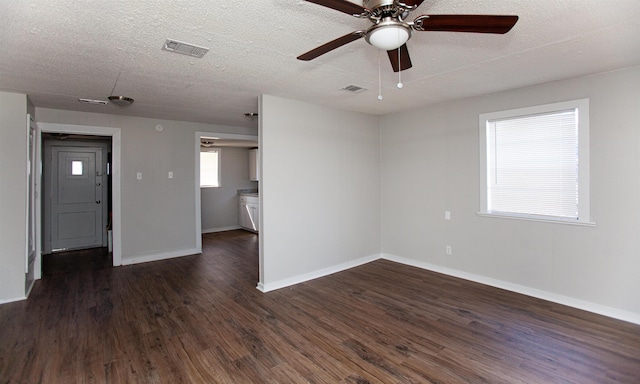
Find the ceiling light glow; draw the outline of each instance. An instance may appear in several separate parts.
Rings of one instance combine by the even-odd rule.
[[[394,50],[400,47],[406,43],[410,36],[409,30],[402,25],[394,24],[382,25],[377,28],[372,29],[367,36],[367,41],[373,46],[385,51]]]

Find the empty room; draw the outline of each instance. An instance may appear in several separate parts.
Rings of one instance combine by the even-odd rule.
[[[640,379],[640,46],[640,3],[634,0],[604,1],[324,0],[147,2],[34,0],[0,3],[0,30],[5,48],[0,67],[0,383],[639,383]]]

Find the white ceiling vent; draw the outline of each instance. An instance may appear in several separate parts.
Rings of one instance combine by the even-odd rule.
[[[209,48],[201,47],[191,44],[186,43],[171,39],[167,39],[162,48],[162,50],[178,53],[194,57],[201,58],[209,51]]]
[[[354,93],[359,93],[369,90],[367,89],[359,86],[353,85],[349,85],[345,87],[340,90],[351,92]]]

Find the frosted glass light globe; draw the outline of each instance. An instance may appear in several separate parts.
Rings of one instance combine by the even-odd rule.
[[[394,25],[388,25],[372,30],[368,36],[368,42],[372,45],[382,50],[388,51],[397,49],[406,43],[410,36],[408,30],[400,26]]]

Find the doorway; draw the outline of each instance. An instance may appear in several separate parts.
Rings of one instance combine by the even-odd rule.
[[[62,135],[77,135],[99,141],[107,142],[111,144],[110,175],[110,184],[105,188],[104,184],[100,185],[103,189],[111,191],[111,207],[107,207],[108,211],[107,216],[110,222],[112,245],[112,266],[122,265],[121,213],[121,164],[121,128],[48,123],[38,123],[38,148],[43,148],[43,142],[47,134]],[[36,224],[38,228],[44,228],[45,217],[43,208],[44,204],[42,182],[36,187],[41,193],[37,194],[36,209]],[[39,236],[34,270],[36,279],[41,279],[42,273],[43,236]],[[37,180],[44,180],[43,166],[44,160],[42,151],[36,151],[36,164],[41,164]],[[102,198],[99,205],[103,204]],[[101,243],[104,244],[104,238]],[[75,159],[67,159],[73,161]]]
[[[95,136],[43,133],[43,140],[43,218],[42,227],[43,231],[42,246],[42,254],[108,246],[109,216],[111,204],[110,172],[111,138]]]
[[[196,242],[198,251],[202,253],[202,237],[203,233],[202,226],[202,209],[200,177],[200,154],[203,139],[215,141],[215,145],[222,147],[221,162],[225,161],[224,147],[243,147],[247,148],[247,157],[248,155],[248,148],[257,145],[258,140],[258,136],[207,132],[196,132],[195,137],[195,187],[195,199],[196,205],[195,209],[196,217]],[[221,184],[225,184],[225,180],[221,180]],[[233,194],[237,194],[237,190],[234,189]],[[248,168],[247,170],[247,181],[248,179]],[[240,228],[236,226],[237,227],[228,229],[233,229]],[[237,213],[237,206],[234,208]]]

